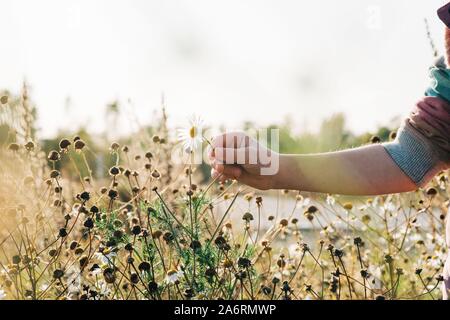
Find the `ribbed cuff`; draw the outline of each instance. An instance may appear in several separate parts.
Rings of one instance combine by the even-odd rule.
[[[417,186],[423,186],[429,177],[435,170],[438,167],[439,161],[432,148],[424,137],[407,123],[399,132],[397,139],[391,143],[384,144],[385,149],[395,162],[407,176],[411,178]]]

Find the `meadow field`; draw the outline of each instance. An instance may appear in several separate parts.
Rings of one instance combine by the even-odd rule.
[[[4,91],[1,99],[0,202],[0,299],[150,300],[183,299],[283,300],[360,299],[441,299],[442,268],[447,252],[444,235],[449,196],[447,172],[436,176],[427,188],[403,195],[389,195],[370,198],[353,198],[288,191],[258,192],[236,182],[219,183],[208,176],[208,165],[177,164],[171,162],[171,152],[179,142],[168,124],[164,105],[155,117],[151,126],[116,141],[90,136],[85,132],[68,132],[51,140],[40,140],[34,124],[36,112],[25,87],[18,97]],[[360,143],[378,143],[395,135],[384,128],[384,138],[365,134]]]

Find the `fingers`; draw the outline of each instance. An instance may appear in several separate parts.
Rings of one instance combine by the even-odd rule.
[[[447,66],[450,66],[450,29],[448,28],[446,28],[445,33],[445,42],[446,56]]]
[[[249,145],[250,141],[250,139],[245,133],[241,132],[229,132],[231,133],[226,133],[218,136],[213,139],[212,145],[214,149],[217,148],[241,148]]]
[[[213,179],[218,179],[222,182],[224,182],[227,180],[238,180],[242,176],[243,172],[241,168],[237,166],[223,165],[220,164],[211,170],[211,175]]]
[[[238,179],[242,174],[242,170],[239,166],[229,165],[224,165],[220,164],[216,166],[216,170],[221,174],[232,179]]]
[[[236,164],[245,165],[243,164],[248,164],[249,160],[249,152],[248,148],[215,148],[213,157],[216,162],[223,164],[231,165]]]

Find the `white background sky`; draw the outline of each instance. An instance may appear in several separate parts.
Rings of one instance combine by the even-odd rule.
[[[25,77],[32,87],[32,98],[38,105],[40,129],[43,136],[53,135],[60,128],[72,128],[86,123],[92,131],[99,132],[105,128],[104,111],[106,103],[118,99],[124,102],[131,98],[135,106],[134,111],[143,123],[152,123],[152,111],[159,106],[161,91],[165,92],[169,115],[173,124],[179,124],[191,114],[202,115],[206,122],[215,125],[222,124],[237,127],[245,120],[251,120],[261,125],[283,121],[288,115],[299,130],[315,128],[325,116],[341,111],[347,115],[349,127],[358,133],[373,129],[379,124],[387,124],[394,116],[407,114],[416,100],[421,97],[427,84],[427,69],[432,60],[432,52],[425,36],[424,17],[428,18],[438,47],[442,53],[443,26],[436,16],[436,9],[446,1],[438,0],[289,0],[223,0],[131,0],[127,1],[103,0],[0,0],[0,87],[18,92]],[[67,96],[71,98],[71,109],[65,108]],[[118,130],[123,132],[129,128],[125,125]]]

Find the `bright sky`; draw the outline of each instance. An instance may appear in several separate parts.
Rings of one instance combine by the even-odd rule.
[[[226,0],[132,0],[126,1],[104,0],[0,0],[1,57],[0,62],[0,87],[18,92],[25,77],[32,87],[32,97],[39,107],[39,123],[43,137],[52,135],[60,128],[87,124],[92,131],[100,132],[105,128],[104,110],[106,104],[116,99],[133,101],[134,112],[142,123],[151,123],[153,110],[159,106],[161,92],[165,93],[170,118],[173,124],[178,124],[194,113],[203,117],[208,124],[237,127],[245,120],[251,120],[262,125],[282,120],[289,116],[299,129],[314,129],[323,118],[335,112],[346,112],[350,128],[358,132],[374,129],[378,124],[387,124],[394,116],[407,114],[413,104],[422,94],[427,84],[427,69],[433,58],[425,35],[424,18],[429,18],[433,35],[441,52],[443,28],[434,11],[446,1],[436,0],[308,0]],[[70,109],[65,108],[67,97],[70,97]],[[123,132],[130,128],[124,125],[117,130]]]

